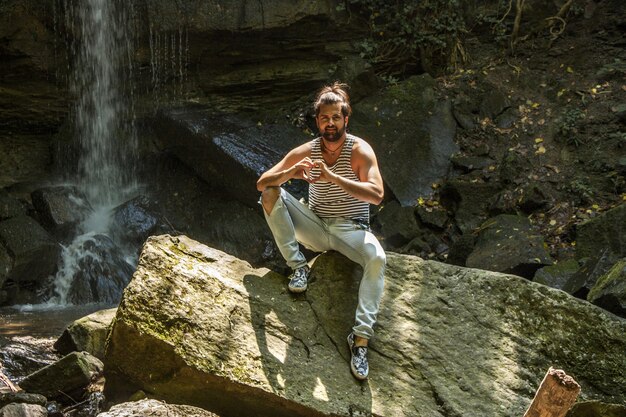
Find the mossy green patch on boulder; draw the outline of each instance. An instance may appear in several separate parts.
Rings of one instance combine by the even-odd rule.
[[[579,270],[580,266],[576,260],[571,259],[552,265],[548,265],[536,271],[533,280],[538,283],[562,290],[567,284],[570,278]]]
[[[626,405],[604,403],[599,401],[585,401],[574,404],[565,417],[621,417],[626,416]]]
[[[104,354],[105,344],[109,328],[117,310],[116,308],[112,308],[95,312],[72,323],[68,327],[54,345],[55,349],[62,354],[68,354],[74,351],[86,351],[101,360],[104,358]]]
[[[21,388],[26,391],[32,393],[40,394],[51,400],[55,399],[59,401],[66,402],[71,398],[80,399],[86,388],[92,381],[94,377],[102,373],[103,369],[103,365],[101,361],[93,356],[86,352],[73,352],[58,361],[39,370],[25,378],[20,384]]]
[[[591,219],[577,226],[576,231],[576,254],[578,258],[597,256],[605,249],[615,256],[620,257],[626,256],[626,204],[620,204],[620,205],[603,213],[597,217]]]
[[[599,278],[599,279],[589,293],[587,299],[591,302],[614,313],[622,316],[626,316],[626,258],[621,258],[610,270],[607,274]]]

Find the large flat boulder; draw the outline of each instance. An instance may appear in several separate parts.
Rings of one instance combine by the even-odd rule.
[[[149,237],[141,255],[137,271],[125,292],[112,327],[105,356],[106,396],[110,399],[125,399],[141,388],[147,395],[175,403],[199,406],[224,416],[347,416],[362,415],[389,416],[522,416],[548,366],[565,368],[582,386],[583,398],[621,404],[626,397],[626,370],[623,353],[626,349],[626,321],[565,293],[515,276],[425,261],[416,257],[389,253],[385,293],[376,336],[371,345],[371,375],[368,383],[359,383],[350,375],[345,338],[352,324],[361,269],[338,254],[324,254],[315,261],[309,291],[297,298],[286,291],[286,278],[266,269],[253,269],[249,264],[183,236],[166,236]]]
[[[184,405],[170,404],[160,401],[152,399],[146,399],[138,401],[130,402],[114,405],[109,411],[97,414],[97,417],[143,417],[147,416],[156,417],[220,417],[212,413],[196,407]]]

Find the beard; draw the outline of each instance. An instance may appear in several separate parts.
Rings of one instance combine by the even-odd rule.
[[[330,131],[326,130],[322,132],[322,137],[328,142],[333,143],[338,141],[342,138],[344,134],[346,129],[345,126],[343,128],[339,129],[335,127],[335,129]]]

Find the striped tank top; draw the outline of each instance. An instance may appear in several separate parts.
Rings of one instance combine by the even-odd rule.
[[[369,203],[360,200],[350,195],[335,184],[328,182],[318,182],[309,185],[309,208],[321,218],[332,218],[341,217],[369,224]],[[352,149],[356,136],[347,133],[346,139],[340,154],[334,165],[327,167],[334,173],[348,179],[356,181],[360,181],[352,169],[351,162]],[[323,160],[321,145],[321,138],[318,137],[312,141],[311,159],[316,160]],[[319,169],[313,169],[311,173],[313,177],[319,175]]]

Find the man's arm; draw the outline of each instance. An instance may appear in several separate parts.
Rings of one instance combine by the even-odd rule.
[[[278,186],[292,179],[302,179],[310,182],[309,172],[314,165],[310,158],[311,147],[310,143],[305,143],[289,152],[280,162],[261,175],[257,182],[257,190],[263,192],[267,187]]]
[[[313,181],[328,181],[336,184],[350,195],[360,200],[377,205],[382,202],[384,195],[384,188],[382,178],[374,151],[368,143],[362,140],[357,140],[353,146],[352,157],[351,161],[353,169],[360,181],[353,181],[338,175],[329,170],[323,160],[321,161],[315,161],[316,166],[320,167],[321,172],[319,177]]]

